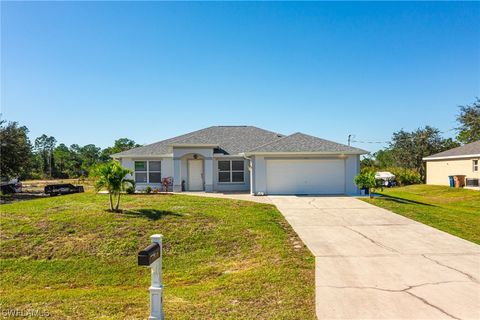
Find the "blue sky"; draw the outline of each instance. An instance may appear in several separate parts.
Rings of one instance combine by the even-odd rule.
[[[388,141],[393,131],[401,129],[411,130],[427,124],[437,127],[452,137],[459,104],[470,104],[480,92],[480,2],[367,3],[353,2],[304,3],[282,2],[215,3],[121,2],[1,2],[1,110],[3,119],[18,121],[29,128],[32,140],[43,133],[55,136],[60,142],[109,146],[119,137],[129,137],[140,143],[149,143],[212,125],[252,125],[287,134],[299,131],[346,144],[348,133],[362,141]],[[355,143],[355,145],[374,152],[383,145]]]

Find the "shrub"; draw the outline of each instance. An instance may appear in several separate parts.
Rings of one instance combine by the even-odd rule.
[[[361,168],[360,174],[361,172],[361,174],[370,173],[374,173],[379,170],[376,169],[376,168],[372,166],[367,166],[369,167],[365,167]]]
[[[422,181],[421,176],[419,172],[413,169],[403,168],[399,167],[395,167],[393,168],[388,168],[387,171],[389,171],[396,176],[396,180],[398,185],[403,186],[422,183]]]
[[[149,186],[148,186],[143,190],[148,194],[150,194],[152,192],[152,188]]]
[[[375,172],[370,171],[366,171],[366,172],[360,174],[356,176],[354,181],[357,186],[362,189],[368,189],[369,191],[370,197],[372,197],[372,194],[373,190],[371,189],[376,189],[377,187],[381,187],[381,181],[376,180],[375,177]]]
[[[23,180],[31,179],[32,180],[38,180],[42,179],[42,177],[40,173],[36,172],[31,172],[31,173],[24,175],[20,176],[20,179]]]
[[[375,187],[376,183],[375,178],[375,174],[372,172],[367,171],[356,176],[354,181],[357,186],[362,189],[370,188]]]
[[[135,192],[135,188],[133,186],[129,186],[126,190],[126,193],[129,194],[134,194]]]

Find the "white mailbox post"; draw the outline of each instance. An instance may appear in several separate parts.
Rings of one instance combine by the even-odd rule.
[[[163,305],[163,295],[162,272],[162,234],[156,234],[151,236],[152,244],[138,253],[138,264],[143,265],[150,266],[151,270],[151,285],[149,289],[150,293],[150,313],[149,320],[164,320]]]
[[[152,263],[151,268],[151,285],[149,289],[150,291],[150,314],[149,319],[154,320],[164,320],[163,305],[163,294],[162,271],[162,239],[163,235],[159,234],[151,235],[151,239],[153,243],[157,243],[160,247],[160,257],[156,261]]]

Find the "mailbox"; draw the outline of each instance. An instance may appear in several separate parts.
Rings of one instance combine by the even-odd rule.
[[[157,260],[160,256],[160,245],[157,243],[152,243],[147,247],[143,250],[138,253],[138,265],[148,266],[150,265]]]

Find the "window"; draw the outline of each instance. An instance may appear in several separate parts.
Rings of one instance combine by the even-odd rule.
[[[161,161],[135,161],[135,166],[134,164],[135,172],[134,174],[136,183],[161,183]]]
[[[149,183],[161,183],[161,161],[148,161],[149,165]]]
[[[471,161],[473,162],[473,166],[471,167],[473,167],[473,171],[476,172],[478,171],[479,163],[478,165],[479,160],[478,159]]]
[[[218,182],[244,182],[244,160],[218,160]]]
[[[231,174],[231,161],[218,161],[218,176],[219,174],[218,181],[221,182],[231,182],[230,176]]]
[[[135,161],[135,182],[138,183],[147,183],[147,170],[146,161]]]

